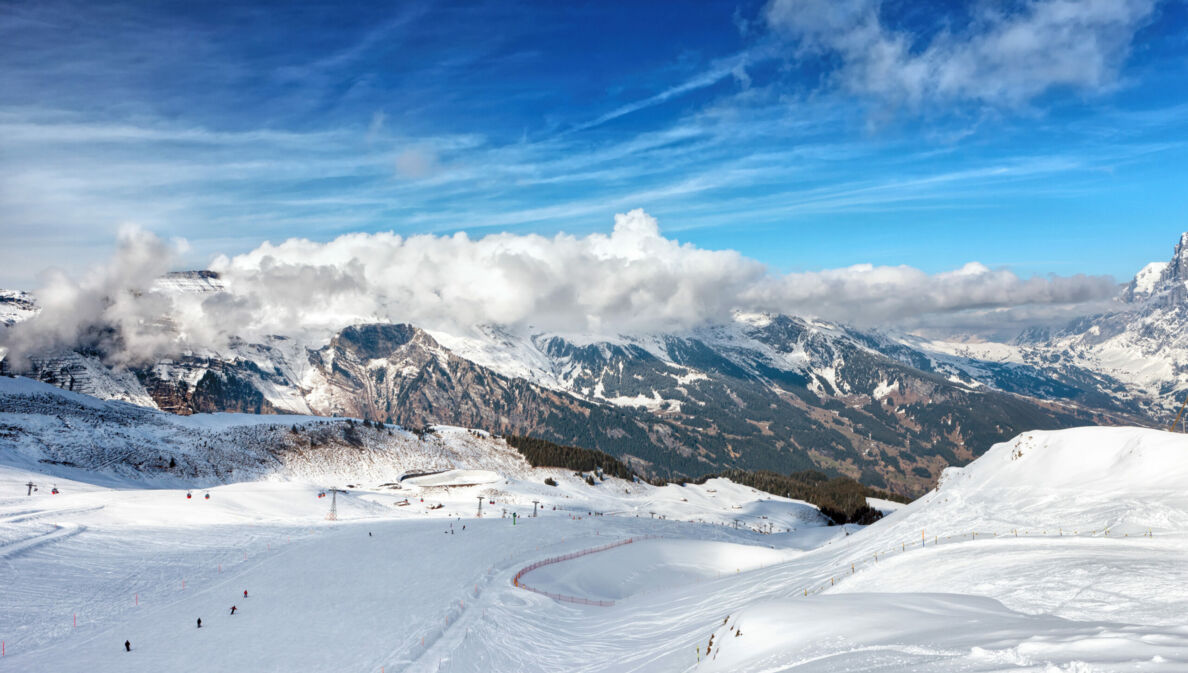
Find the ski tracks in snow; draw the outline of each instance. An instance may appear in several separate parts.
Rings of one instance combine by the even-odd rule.
[[[463,589],[464,598],[460,598],[457,603],[450,606],[438,619],[438,625],[421,634],[423,638],[423,647],[415,642],[414,647],[422,650],[419,656],[394,662],[407,664],[404,671],[408,673],[431,672],[436,673],[443,670],[449,670],[450,657],[471,634],[471,627],[475,620],[483,618],[490,599],[485,597],[486,591],[500,576],[508,573],[516,566],[509,557],[488,569],[470,590]],[[393,657],[399,655],[402,647],[390,652]]]
[[[87,526],[76,524],[68,524],[64,525],[54,524],[52,531],[42,534],[29,537],[0,546],[0,558],[8,559],[16,556],[43,545],[54,543],[77,535],[85,531]]]
[[[0,524],[10,524],[23,523],[53,516],[58,517],[96,511],[103,509],[103,505],[96,506],[54,509],[42,509],[28,510],[10,513],[6,518],[0,518]]]

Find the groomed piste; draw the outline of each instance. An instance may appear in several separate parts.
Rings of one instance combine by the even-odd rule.
[[[440,448],[460,457],[448,469],[494,472],[498,479],[471,486],[406,484],[394,491],[381,476],[351,480],[339,462],[321,479],[315,461],[202,489],[37,461],[36,449],[1,438],[0,483],[1,670],[103,673],[176,670],[509,671],[1188,671],[1188,563],[1188,439],[1180,435],[1134,428],[1085,428],[1055,432],[1032,432],[995,446],[967,468],[949,470],[937,490],[866,528],[824,526],[812,507],[725,482],[657,488],[608,478],[591,486],[570,471],[521,468],[471,434],[443,432]],[[611,605],[575,604],[523,589],[511,580],[528,565],[630,539],[631,543],[535,568],[519,578],[535,589]],[[733,521],[748,512],[782,533],[763,535]],[[324,488],[350,485],[337,499],[338,521],[328,521]],[[21,413],[2,411],[0,424],[13,429],[35,421]]]

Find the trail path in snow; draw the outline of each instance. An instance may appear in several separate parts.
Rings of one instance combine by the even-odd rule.
[[[54,525],[52,531],[23,539],[0,546],[0,558],[8,559],[39,546],[47,544],[77,535],[86,530],[85,526],[69,524],[65,525]]]

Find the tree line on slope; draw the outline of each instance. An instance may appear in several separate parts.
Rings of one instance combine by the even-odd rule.
[[[662,478],[649,480],[653,485],[662,486],[669,483],[681,485],[688,483],[704,484],[710,478],[721,477],[775,495],[802,500],[817,506],[833,524],[853,523],[865,525],[881,519],[881,513],[867,504],[866,497],[872,497],[901,502],[907,501],[900,496],[867,486],[847,476],[830,477],[819,471],[807,470],[784,474],[766,470],[744,470],[735,468],[690,479],[667,480]],[[604,474],[630,480],[639,479],[638,475],[621,461],[601,451],[561,445],[545,440],[526,436],[511,435],[504,438],[508,444],[519,451],[533,467],[557,467],[582,472],[590,472],[600,469]]]
[[[589,472],[600,470],[606,475],[633,481],[637,476],[630,468],[616,458],[602,451],[586,449],[580,447],[559,445],[549,441],[525,436],[509,435],[504,437],[508,444],[519,451],[533,467],[560,467],[582,472]]]
[[[853,523],[867,525],[882,518],[882,514],[867,503],[866,498],[871,497],[901,502],[907,502],[903,497],[870,487],[847,476],[830,477],[822,472],[811,470],[782,474],[765,470],[755,470],[729,469],[699,478],[692,483],[703,483],[711,478],[720,477],[775,495],[801,500],[814,505],[835,524]]]

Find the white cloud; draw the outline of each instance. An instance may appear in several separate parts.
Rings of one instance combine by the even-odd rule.
[[[64,348],[86,348],[106,353],[115,365],[150,359],[184,347],[170,331],[164,328],[164,321],[172,314],[173,306],[169,297],[150,290],[153,281],[167,271],[175,253],[185,248],[185,241],[176,241],[174,249],[154,235],[133,226],[124,226],[120,231],[116,253],[106,265],[94,269],[82,280],[75,280],[58,271],[46,271],[42,288],[35,294],[41,310],[37,315],[9,330],[4,336],[2,345],[19,369],[24,355]]]
[[[402,237],[391,233],[345,235],[324,244],[296,238],[275,246],[265,245],[244,255],[216,260],[212,267],[221,273],[235,296],[246,299],[251,329],[258,334],[284,330],[287,324],[330,330],[361,319],[405,322],[442,329],[465,329],[477,323],[534,324],[547,329],[584,330],[613,334],[618,331],[665,329],[728,316],[738,296],[766,276],[765,266],[731,251],[703,250],[661,237],[656,221],[641,210],[616,216],[613,233],[581,237],[496,234],[473,240],[466,235]]]
[[[955,33],[944,28],[921,47],[913,34],[889,28],[881,19],[882,0],[771,0],[764,13],[768,24],[777,33],[795,39],[801,54],[817,54],[835,58],[841,63],[834,74],[839,84],[851,91],[897,105],[917,106],[936,101],[969,101],[997,106],[1018,107],[1055,87],[1068,87],[1092,93],[1113,87],[1136,31],[1151,17],[1156,0],[1031,0],[1014,12],[997,5],[978,5],[968,28]]]
[[[746,301],[758,309],[788,313],[813,315],[863,326],[896,324],[921,327],[952,324],[952,315],[963,314],[963,324],[971,328],[975,315],[991,315],[982,311],[1040,305],[1049,310],[1052,305],[1079,305],[1112,296],[1118,290],[1113,280],[1102,276],[1036,277],[1025,279],[1006,269],[992,270],[975,261],[953,271],[931,274],[906,266],[874,266],[866,264],[837,269],[773,277],[749,291]],[[994,325],[991,319],[983,325]]]
[[[37,295],[46,309],[40,316],[11,330],[7,344],[17,355],[50,345],[84,344],[103,334],[101,347],[118,351],[112,360],[129,362],[184,348],[219,348],[231,337],[256,339],[272,333],[324,340],[342,327],[363,322],[406,322],[431,329],[464,333],[476,324],[531,325],[538,329],[606,335],[678,330],[729,318],[737,310],[800,314],[862,325],[963,325],[983,315],[996,322],[1004,310],[1022,307],[1071,307],[1110,296],[1118,290],[1110,278],[1077,276],[1023,279],[1011,272],[972,263],[950,272],[930,274],[911,267],[860,265],[839,269],[778,275],[759,262],[729,250],[707,250],[664,237],[655,220],[640,209],[616,216],[613,232],[582,237],[496,234],[474,239],[461,233],[450,236],[353,233],[326,242],[292,239],[232,257],[220,257],[210,266],[222,276],[228,292],[212,295],[170,295],[152,291],[152,281],[164,271],[170,258],[168,246],[143,231],[125,231],[113,263],[77,283],[58,276]]]

